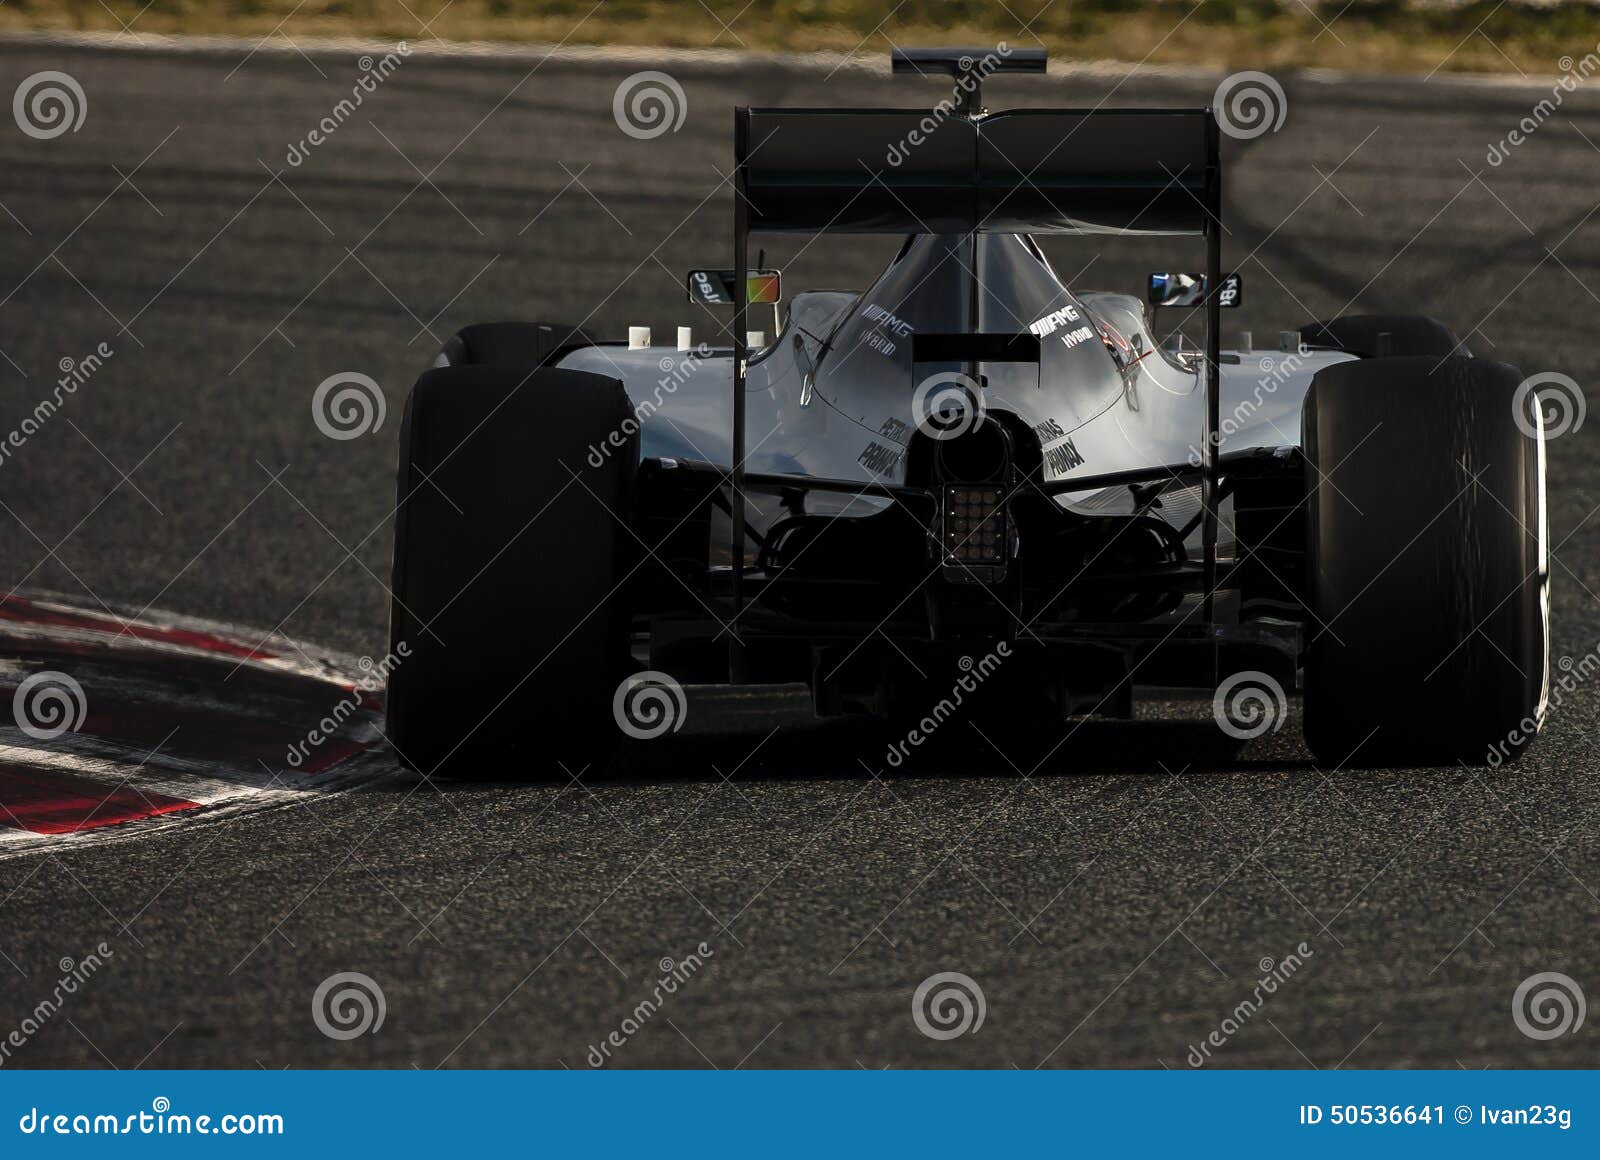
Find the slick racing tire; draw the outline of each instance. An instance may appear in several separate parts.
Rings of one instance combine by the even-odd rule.
[[[526,369],[544,366],[555,357],[573,347],[592,345],[595,339],[581,328],[559,323],[510,321],[468,325],[445,342],[434,363],[435,367],[475,365]]]
[[[1548,690],[1548,563],[1543,436],[1537,415],[1514,415],[1520,373],[1504,363],[1456,356],[1382,359],[1338,364],[1317,373],[1303,405],[1303,444],[1308,462],[1309,613],[1305,659],[1305,728],[1308,745],[1323,767],[1415,764],[1498,764],[1515,756],[1540,729]]]
[[[398,474],[387,733],[403,763],[427,775],[541,778],[603,765],[618,731],[611,718],[612,693],[627,670],[629,621],[622,584],[631,567],[631,520],[638,453],[629,400],[618,380],[580,372],[465,366],[427,370],[415,384],[404,413]]]
[[[1314,323],[1300,329],[1302,341],[1312,346],[1334,348],[1365,358],[1380,357],[1380,335],[1389,334],[1387,349],[1382,354],[1395,357],[1430,356],[1437,359],[1456,354],[1464,355],[1468,353],[1448,327],[1429,317],[1405,315],[1355,315]]]

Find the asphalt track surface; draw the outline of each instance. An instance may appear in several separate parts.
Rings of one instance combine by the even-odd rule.
[[[6,1062],[13,1066],[586,1066],[586,1055],[650,996],[661,963],[707,945],[706,965],[612,1054],[615,1065],[1175,1066],[1250,995],[1265,966],[1306,944],[1303,967],[1213,1053],[1218,1066],[1589,1065],[1599,1058],[1596,1020],[1550,1042],[1526,1038],[1512,1021],[1512,991],[1530,974],[1560,970],[1600,995],[1600,786],[1596,689],[1581,685],[1555,712],[1535,751],[1514,769],[1327,772],[1313,767],[1294,722],[1232,755],[1201,706],[1179,721],[1087,725],[1043,767],[1008,739],[953,738],[913,771],[884,770],[885,736],[855,727],[643,743],[573,784],[428,786],[401,774],[235,818],[0,860],[0,1034],[51,992],[60,962],[106,942],[115,956]],[[687,322],[680,272],[729,258],[729,109],[736,103],[931,103],[935,87],[770,63],[669,65],[689,98],[681,130],[648,142],[618,132],[611,97],[636,62],[410,60],[297,169],[283,159],[359,75],[355,54],[168,55],[0,46],[3,90],[40,69],[69,71],[90,101],[81,130],[49,142],[0,131],[0,350],[8,429],[46,393],[58,363],[108,341],[116,354],[0,471],[6,585],[213,617],[372,657],[384,652],[393,460],[404,393],[443,337],[462,324],[497,317],[585,319],[603,332]],[[1430,81],[1287,77],[1288,121],[1278,133],[1227,145],[1227,253],[1244,273],[1248,305],[1228,322],[1258,336],[1341,311],[1426,309],[1468,332],[1475,352],[1596,382],[1600,105],[1581,92],[1496,169],[1484,152],[1527,114],[1539,90]],[[1550,445],[1554,655],[1580,658],[1600,641],[1600,479],[1587,427]],[[991,82],[989,104],[1205,104],[1218,79],[1135,75]],[[319,381],[351,369],[382,384],[390,417],[373,435],[335,442],[314,425],[309,398]],[[913,1024],[913,990],[939,971],[961,971],[981,985],[987,1012],[977,1032],[937,1042]],[[382,1028],[346,1042],[325,1037],[311,1016],[317,984],[343,970],[370,975],[386,997]],[[1055,250],[1084,285],[1137,288],[1144,270],[1183,264],[1167,243]],[[782,258],[793,285],[864,285],[883,246],[830,241]],[[285,721],[285,745],[312,722]]]

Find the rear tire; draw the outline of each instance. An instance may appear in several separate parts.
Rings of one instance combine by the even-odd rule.
[[[1525,435],[1512,413],[1520,372],[1496,361],[1455,357],[1386,359],[1338,364],[1317,373],[1303,406],[1303,444],[1308,461],[1310,610],[1305,667],[1305,730],[1310,749],[1324,766],[1460,762],[1496,765],[1515,756],[1540,728],[1548,687],[1548,576],[1542,430]]]
[[[466,366],[430,370],[422,375],[408,399],[401,434],[393,592],[387,733],[404,763],[428,775],[540,778],[604,762],[618,733],[609,716],[613,690],[627,668],[629,619],[621,582],[629,572],[633,538],[629,533],[638,451],[628,398],[618,380],[580,372]],[[507,761],[482,764],[488,753]]]
[[[1406,315],[1355,315],[1316,323],[1300,328],[1302,341],[1313,346],[1330,347],[1365,358],[1380,357],[1380,335],[1389,334],[1388,347],[1381,354],[1395,357],[1428,356],[1438,359],[1452,355],[1468,353],[1450,329],[1432,318]]]
[[[491,366],[521,369],[542,367],[570,348],[594,344],[594,338],[581,328],[559,323],[510,321],[468,325],[445,342],[435,362],[435,367],[456,366]]]

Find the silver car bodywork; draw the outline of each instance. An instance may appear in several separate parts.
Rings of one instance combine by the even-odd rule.
[[[960,331],[972,285],[978,285],[978,333],[1037,335],[1039,361],[979,363],[984,413],[1015,415],[1039,440],[1044,485],[1126,471],[1198,466],[1205,399],[1199,357],[1163,349],[1142,300],[1124,293],[1071,291],[1027,235],[978,236],[915,235],[867,291],[816,291],[795,296],[781,332],[750,358],[746,379],[747,471],[886,485],[905,484],[909,444],[926,414],[919,414],[918,385],[953,366],[914,362],[916,335]],[[730,466],[732,349],[702,347],[691,351],[606,344],[573,349],[556,365],[620,378],[636,408],[642,458]],[[1299,447],[1301,400],[1317,370],[1352,357],[1342,352],[1304,349],[1296,341],[1289,350],[1222,352],[1218,454]],[[1087,515],[1127,515],[1135,503],[1129,487],[1093,486],[1053,497],[1059,506]],[[843,515],[869,515],[894,501],[880,497],[812,493],[807,509]],[[750,511],[753,526],[762,526],[760,510]]]

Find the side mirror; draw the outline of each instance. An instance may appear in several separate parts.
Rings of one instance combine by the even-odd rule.
[[[692,270],[687,276],[687,291],[689,300],[707,305],[733,305],[735,297],[735,273],[732,269]],[[781,299],[781,276],[778,270],[757,270],[747,275],[747,297],[750,305],[776,305]]]
[[[1207,294],[1205,275],[1180,273],[1151,273],[1149,277],[1148,300],[1152,306],[1195,307],[1203,305]],[[1242,279],[1236,272],[1224,276],[1217,294],[1218,307],[1229,308],[1238,307],[1242,301]]]

